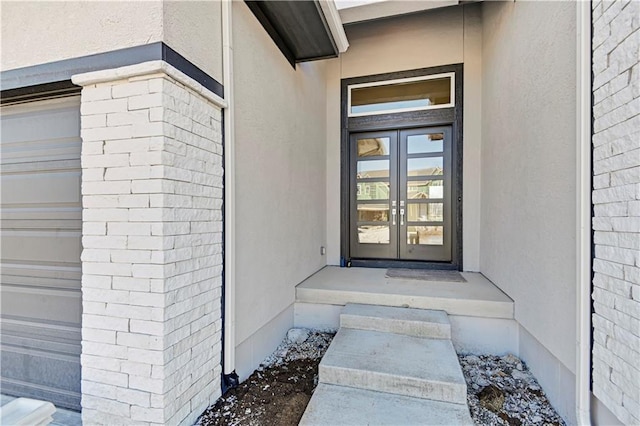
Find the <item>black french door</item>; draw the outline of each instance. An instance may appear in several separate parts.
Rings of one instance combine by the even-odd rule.
[[[450,126],[350,134],[350,245],[351,257],[363,259],[388,259],[447,262],[452,260],[452,132]]]

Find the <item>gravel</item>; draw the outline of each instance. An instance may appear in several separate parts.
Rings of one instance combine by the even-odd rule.
[[[293,328],[288,331],[287,336],[271,355],[265,359],[260,368],[268,367],[302,359],[319,360],[323,356],[337,330],[324,329],[326,330],[313,330],[302,328]]]
[[[496,356],[467,354],[458,356],[467,384],[467,399],[473,421],[478,425],[566,425],[562,419],[553,408],[539,385],[522,360],[513,355],[509,355],[501,357]]]

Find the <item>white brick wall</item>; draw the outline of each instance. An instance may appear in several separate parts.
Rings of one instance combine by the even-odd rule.
[[[85,424],[190,424],[220,395],[222,232],[222,182],[221,109],[195,91],[165,73],[157,73],[88,85],[82,89],[82,120],[83,270],[82,416]]]
[[[594,217],[593,222],[595,249],[593,291],[594,310],[593,321],[594,335],[593,358],[593,392],[624,424],[640,424],[640,138],[640,1],[593,1],[593,82],[594,104],[593,167],[594,171],[593,190]]]

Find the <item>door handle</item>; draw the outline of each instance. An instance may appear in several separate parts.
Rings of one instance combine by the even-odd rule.
[[[400,211],[400,224],[401,226],[404,225],[404,219],[405,209],[401,208]]]
[[[396,210],[394,207],[392,210],[392,225],[396,226]]]

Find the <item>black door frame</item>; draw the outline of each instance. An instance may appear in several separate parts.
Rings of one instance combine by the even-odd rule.
[[[341,187],[340,194],[341,216],[341,265],[377,267],[399,267],[462,270],[463,261],[462,244],[462,201],[463,189],[462,185],[463,129],[463,64],[450,65],[350,78],[341,80]],[[396,129],[406,129],[435,126],[451,126],[453,143],[452,149],[453,165],[452,204],[452,262],[444,262],[362,259],[351,259],[350,254],[350,155],[350,132],[369,132]],[[431,75],[451,72],[455,73],[455,107],[354,117],[348,117],[348,85]]]

